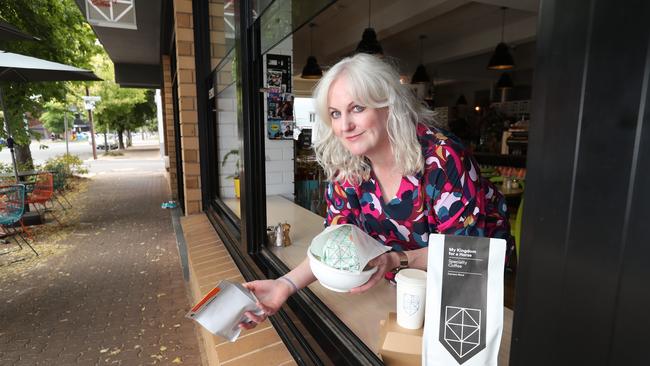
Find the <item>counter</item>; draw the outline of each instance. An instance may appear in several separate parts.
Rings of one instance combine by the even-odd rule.
[[[378,350],[380,320],[387,318],[389,312],[396,310],[396,292],[395,287],[386,281],[382,282],[364,294],[337,293],[326,289],[317,282],[312,283],[309,287],[336,316],[349,327],[352,332],[370,348],[376,354]],[[286,247],[271,247],[271,251],[290,268],[294,268],[306,258],[307,251],[312,239],[323,230],[323,218],[297,205],[285,198],[278,196],[267,196],[267,225],[276,225],[280,222],[288,222],[291,226],[290,234],[293,245]],[[499,365],[507,365],[512,321],[512,313],[510,309],[504,308],[504,330],[499,360]],[[239,215],[239,200],[234,199],[223,201],[235,214]]]

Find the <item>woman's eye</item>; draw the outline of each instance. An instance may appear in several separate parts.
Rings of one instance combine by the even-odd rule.
[[[365,109],[365,107],[357,105],[353,107],[353,112],[358,112],[356,113],[363,112]]]
[[[334,111],[330,112],[330,114],[331,118],[336,119],[340,117],[341,113],[338,111]]]

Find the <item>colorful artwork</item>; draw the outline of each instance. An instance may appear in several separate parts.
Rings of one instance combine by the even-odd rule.
[[[267,130],[268,138],[273,140],[276,139],[282,139],[282,120],[269,118],[267,121]]]
[[[267,106],[266,110],[267,124],[267,134],[269,139],[292,139],[294,127],[293,95],[291,93],[291,56],[277,55],[266,54],[266,61],[267,70],[266,75],[266,92]]]

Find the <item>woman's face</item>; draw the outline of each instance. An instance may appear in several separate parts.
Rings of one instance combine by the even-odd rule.
[[[341,76],[331,84],[328,94],[328,112],[330,117],[332,129],[335,135],[352,155],[364,155],[372,160],[372,156],[391,151],[387,130],[388,107],[378,108],[370,108],[363,105],[349,93],[350,89],[347,76]]]

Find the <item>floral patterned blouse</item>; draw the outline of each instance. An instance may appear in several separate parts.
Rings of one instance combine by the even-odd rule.
[[[488,180],[482,178],[477,163],[455,137],[446,135],[443,131],[420,123],[417,127],[418,139],[421,145],[425,162],[424,173],[402,177],[396,196],[386,203],[382,197],[380,186],[372,172],[368,180],[355,184],[346,181],[329,183],[325,196],[328,208],[324,226],[335,224],[355,224],[373,237],[397,250],[413,250],[428,246],[428,233],[481,236],[510,239],[510,233],[505,199]]]

